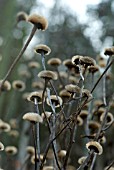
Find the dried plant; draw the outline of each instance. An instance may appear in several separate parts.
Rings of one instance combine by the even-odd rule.
[[[30,61],[26,64],[29,70],[33,71],[33,82],[29,93],[23,95],[22,91],[27,92],[26,89],[25,82],[18,80],[13,81],[12,86],[12,91],[20,92],[20,94],[26,100],[27,112],[21,114],[21,122],[25,120],[29,121],[27,132],[30,136],[33,146],[29,146],[29,142],[25,149],[27,151],[25,160],[19,164],[19,168],[15,164],[15,169],[25,169],[26,170],[29,164],[36,170],[52,170],[50,169],[59,170],[71,170],[75,169],[79,170],[83,169],[88,170],[93,170],[97,161],[97,157],[104,156],[105,148],[103,146],[107,141],[107,134],[109,129],[113,129],[114,125],[114,118],[113,113],[111,110],[114,105],[114,96],[113,92],[108,98],[107,83],[111,82],[111,78],[107,79],[107,74],[113,64],[114,47],[105,49],[104,54],[108,56],[107,64],[102,63],[105,61],[99,59],[98,63],[96,60],[88,56],[75,55],[70,59],[64,60],[63,62],[58,58],[50,58],[46,64],[45,57],[46,55],[50,55],[51,50],[47,45],[39,44],[34,49],[36,54],[41,56],[38,61]],[[13,73],[15,66],[22,56],[34,35],[37,29],[44,31],[47,29],[48,25],[47,21],[43,16],[35,15],[28,16],[22,12],[17,15],[17,20],[18,22],[22,20],[30,22],[33,24],[33,29],[27,41],[14,61],[6,74],[0,82],[0,89],[1,93],[7,92],[11,90],[11,86],[7,79],[8,79],[11,72]],[[16,138],[20,135],[16,128],[16,122],[10,123],[10,125],[4,121],[0,120],[0,136],[5,132],[9,133],[9,136]],[[18,150],[16,146],[5,146],[5,152],[7,153],[7,157],[11,157],[18,153]],[[70,163],[72,163],[71,156],[74,150],[78,151],[77,155],[78,159],[76,160],[80,165],[76,167]],[[97,95],[97,88],[102,81],[102,92],[99,99]],[[107,170],[112,168],[114,164],[113,160],[106,168]],[[28,74],[21,73],[20,76],[24,76],[25,81],[29,78]],[[46,132],[42,135],[44,140],[41,140],[41,134],[43,131],[42,129],[43,125]],[[0,141],[0,151],[4,150],[4,146]],[[59,67],[66,68],[66,71],[60,72]],[[102,66],[103,72],[99,73]],[[78,134],[81,128],[81,136]],[[32,138],[31,136],[29,131],[32,131]],[[50,68],[47,71],[47,64]],[[39,60],[41,60],[41,65],[40,67]],[[53,70],[49,70],[52,66]],[[42,71],[38,69],[42,67]],[[80,139],[81,143],[77,143]],[[21,104],[17,101],[19,106]],[[35,73],[37,70],[37,76]],[[17,122],[19,118],[16,118]],[[79,146],[79,149],[75,148]],[[45,144],[45,146],[41,146]],[[8,164],[9,167],[10,162]]]

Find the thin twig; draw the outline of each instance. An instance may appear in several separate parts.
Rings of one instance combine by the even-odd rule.
[[[11,65],[3,79],[1,84],[0,87],[0,92],[1,90],[3,85],[6,80],[10,75],[16,65],[22,56],[28,46],[34,35],[37,29],[37,28],[34,24],[34,26],[29,37],[24,46],[21,50],[20,52]]]
[[[46,70],[45,61],[45,56],[43,50],[41,54],[42,58],[42,65],[44,70]]]
[[[38,168],[39,170],[39,165],[41,161],[40,158],[40,144],[39,131],[39,121],[36,125],[37,130],[36,131],[37,142],[38,156],[38,160],[39,160],[38,164]],[[39,114],[39,110],[38,105],[37,98],[33,99],[36,101],[34,101],[35,107],[37,114]]]
[[[110,170],[110,168],[114,165],[114,161],[112,161],[108,167],[107,166],[106,170]]]
[[[37,170],[37,155],[36,146],[36,142],[35,133],[34,124],[32,122],[31,127],[32,125],[32,132],[34,144],[35,154],[35,170]]]
[[[69,142],[67,151],[66,155],[63,166],[64,170],[66,169],[67,164],[68,160],[71,150],[72,146],[74,142],[74,138],[75,134],[74,136],[75,130],[75,126],[76,126],[75,122],[73,122],[72,129],[70,137],[70,141]]]
[[[102,78],[111,66],[113,64],[114,60],[114,58],[109,64],[109,66],[108,64],[106,68],[99,78],[93,87],[91,91],[92,94],[93,92]]]

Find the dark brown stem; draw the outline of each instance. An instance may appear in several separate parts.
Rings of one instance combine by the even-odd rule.
[[[49,149],[52,142],[57,139],[58,136],[64,131],[71,121],[71,119],[63,128],[60,132],[58,132],[56,136],[51,140],[49,140],[49,144],[48,142],[46,149],[44,153],[43,159],[40,167],[40,170],[42,170],[46,157]],[[51,139],[51,138],[50,137],[50,139]]]
[[[61,83],[62,87],[65,87],[64,83],[60,75],[60,73],[58,69],[58,66],[56,69],[60,83]]]
[[[46,70],[45,61],[45,57],[44,52],[41,53],[42,59],[42,65],[44,70]]]
[[[71,130],[70,141],[69,142],[67,151],[66,156],[64,162],[63,169],[66,170],[67,162],[68,162],[68,158],[69,158],[72,147],[72,146],[74,142],[74,137],[75,127],[75,125],[76,127],[75,122],[73,122],[72,131]]]
[[[93,92],[97,86],[101,79],[105,74],[111,66],[113,64],[114,60],[114,59],[110,62],[109,66],[108,64],[106,68],[97,81],[91,91],[92,94]]]
[[[107,166],[106,170],[110,170],[110,168],[114,165],[114,161],[112,161],[108,167]]]
[[[36,142],[35,133],[34,124],[33,123],[31,124],[32,128],[32,132],[34,144],[35,156],[35,170],[37,170],[37,155],[36,146]]]
[[[39,131],[40,133],[39,128],[39,121],[36,125],[36,130],[37,128],[36,133],[37,143],[38,157],[39,162],[38,163],[38,168],[39,170],[39,165],[41,161],[40,158],[40,140]],[[37,114],[39,114],[39,109],[37,99],[36,97],[34,100],[35,109]]]
[[[59,170],[61,170],[60,166],[58,162],[57,156],[55,150],[55,146],[54,148],[53,140],[52,142],[47,144],[47,147],[44,154],[43,160],[41,161],[40,170],[44,169],[43,168],[47,153],[49,149],[51,143],[52,143],[52,147],[53,149],[54,155],[56,162],[57,165]],[[48,127],[48,129],[51,136],[52,131],[51,133],[51,129],[50,124],[45,112],[44,101],[44,97],[47,86],[48,81],[45,80],[45,85],[42,96],[42,109],[44,113],[44,115],[46,119]]]
[[[38,27],[34,26],[29,37],[24,46],[21,50],[17,57],[15,59],[10,67],[7,72],[3,79],[1,84],[0,87],[0,92],[3,85],[6,80],[10,75],[17,63],[20,59],[28,46],[35,33],[37,29],[37,28]]]
[[[79,168],[76,170],[80,170],[83,169],[88,166],[88,164],[91,159],[94,155],[94,150],[92,149],[86,159],[83,164],[81,164]]]

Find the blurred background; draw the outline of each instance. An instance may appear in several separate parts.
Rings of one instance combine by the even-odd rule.
[[[11,84],[14,80],[20,79],[26,82],[26,89],[22,92],[15,91],[12,89],[7,93],[4,92],[0,97],[0,117],[5,121],[9,122],[13,119],[16,119],[16,123],[20,136],[16,138],[11,138],[13,137],[6,134],[0,134],[0,138],[3,139],[5,145],[14,145],[18,147],[20,151],[17,157],[19,158],[20,162],[22,162],[24,158],[23,148],[25,147],[28,139],[27,137],[28,131],[28,124],[24,124],[23,126],[22,115],[29,110],[28,107],[32,107],[21,97],[26,93],[32,91],[31,86],[32,81],[33,83],[33,75],[37,75],[37,74],[42,68],[39,67],[37,71],[31,71],[28,67],[28,63],[34,58],[35,61],[41,62],[39,58],[34,53],[33,48],[38,44],[45,44],[49,46],[52,51],[49,58],[53,57],[57,57],[63,60],[70,58],[75,55],[83,55],[90,56],[95,59],[99,54],[103,55],[104,48],[112,46],[114,41],[114,0],[91,0],[84,0],[79,2],[78,0],[24,0],[0,0],[0,66],[0,79],[2,79],[7,71],[13,60],[14,60],[28,36],[32,27],[30,23],[25,22],[21,22],[17,23],[16,17],[18,12],[24,11],[28,14],[36,13],[42,15],[48,19],[49,25],[48,29],[44,32],[37,31],[34,37],[19,63],[15,68],[15,71],[13,72],[8,80],[9,80]],[[76,159],[83,154],[78,152],[77,157],[74,157],[75,151],[72,155],[72,164],[77,166]],[[47,135],[45,131],[42,128],[41,139],[43,139],[43,135]],[[110,160],[110,154],[108,154],[106,158],[101,158],[104,162],[106,161],[103,159]],[[4,164],[6,161],[5,157],[1,164],[4,168]],[[28,75],[23,75],[25,74],[21,72],[26,70]],[[42,151],[46,141],[41,141],[43,142]],[[105,164],[100,162],[102,169]],[[16,160],[17,168],[19,163]],[[112,142],[109,146],[114,145]],[[110,146],[108,152],[110,153]]]

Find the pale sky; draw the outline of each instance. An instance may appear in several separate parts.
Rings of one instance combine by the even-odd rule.
[[[86,24],[89,19],[88,26],[89,27],[85,30],[84,34],[90,38],[92,43],[96,50],[97,51],[99,51],[99,49],[103,49],[108,46],[111,46],[112,44],[112,40],[109,36],[103,44],[101,42],[99,38],[102,34],[102,27],[103,23],[99,20],[95,19],[96,20],[93,20],[90,15],[88,19],[88,16],[86,14],[86,10],[88,5],[96,5],[103,1],[101,0],[58,0],[66,10],[73,14],[75,17],[75,15],[77,16],[78,14],[78,18],[79,22],[83,23],[85,22]],[[53,8],[54,2],[54,0],[36,0],[43,5],[41,6],[43,7],[39,8],[35,6],[32,8],[31,13],[40,13],[42,15],[46,16],[48,19],[48,15],[51,8]]]
[[[87,10],[87,5],[95,5],[100,4],[98,3],[102,1],[100,0],[60,0],[60,1],[62,5],[63,6],[68,10],[72,11],[72,13],[80,15],[79,16],[79,20],[83,22],[85,18],[86,8]],[[52,8],[54,4],[54,1],[52,0],[38,0],[38,2],[40,2],[44,5],[45,9],[44,13],[45,12],[48,12],[48,9]]]

